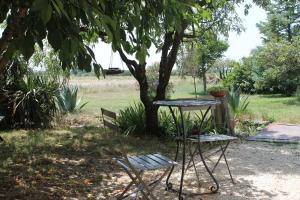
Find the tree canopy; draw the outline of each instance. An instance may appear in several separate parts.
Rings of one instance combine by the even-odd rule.
[[[226,34],[230,29],[240,30],[239,20],[235,12],[235,4],[240,1],[225,1],[227,0],[211,1],[182,0],[176,1],[171,0],[163,1],[157,1],[153,0],[147,1],[134,0],[130,1],[119,1],[115,0],[110,6],[108,10],[113,12],[115,24],[115,32],[107,34],[102,40],[108,43],[112,43],[113,50],[118,51],[122,59],[126,64],[128,68],[139,84],[140,90],[140,98],[145,107],[147,129],[152,132],[157,130],[158,121],[157,114],[158,107],[152,104],[153,101],[165,99],[166,89],[169,82],[170,76],[176,60],[179,48],[183,41],[199,38],[206,32],[218,28],[219,32]],[[146,71],[148,50],[153,44],[161,54],[158,83],[156,90],[156,94],[154,98],[150,97]]]
[[[266,6],[267,18],[266,22],[262,22],[257,25],[260,31],[264,36],[263,38],[265,42],[272,40],[278,41],[283,39],[292,42],[294,38],[299,36],[300,32],[300,2],[297,0],[279,0],[275,1],[272,1]]]
[[[5,24],[0,43],[0,74],[3,74],[16,52],[19,51],[24,59],[27,60],[33,55],[35,42],[42,48],[43,46],[43,40],[47,40],[51,47],[59,54],[59,58],[63,69],[76,67],[90,71],[93,63],[96,74],[99,75],[99,70],[100,66],[95,62],[94,54],[85,41],[89,34],[89,30],[95,26],[109,29],[112,22],[111,18],[104,14],[105,10],[105,5],[103,1],[76,0],[72,1],[54,0],[28,0],[16,1],[4,0],[0,2],[0,23]]]

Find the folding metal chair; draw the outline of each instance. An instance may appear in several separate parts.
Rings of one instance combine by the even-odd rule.
[[[189,150],[190,158],[189,163],[188,161],[187,169],[193,167],[195,171],[197,178],[199,186],[201,184],[200,183],[196,167],[195,159],[195,156],[199,154],[201,157],[201,159],[203,159],[211,161],[209,158],[214,155],[218,154],[220,151],[221,153],[216,163],[214,163],[213,168],[209,171],[213,174],[218,165],[221,159],[224,158],[225,163],[227,167],[228,172],[230,176],[232,183],[234,183],[234,182],[225,153],[231,141],[237,140],[237,138],[232,136],[225,135],[219,134],[221,135],[202,135],[190,137],[189,136],[188,141],[192,144],[196,144],[194,150],[192,151],[191,147],[194,145],[189,145],[188,150]],[[213,143],[211,142],[215,143],[218,142],[225,143],[225,145],[220,144],[216,145],[220,147],[220,148],[214,152],[202,157],[202,153],[199,148],[201,144],[208,143]]]
[[[153,195],[153,191],[162,180],[168,173],[173,166],[178,164],[176,162],[163,155],[159,154],[150,154],[146,155],[131,156],[120,158],[114,158],[117,164],[121,166],[132,180],[127,186],[123,192],[116,199],[123,199],[133,194],[135,194],[137,198],[140,192],[144,198],[149,200],[151,199],[155,200],[156,199]],[[157,179],[148,184],[147,185],[143,179],[143,175],[145,171],[154,170],[158,169],[165,169],[162,175]],[[130,194],[129,191],[134,185],[135,187]]]

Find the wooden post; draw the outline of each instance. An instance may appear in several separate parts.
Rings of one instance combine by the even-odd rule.
[[[233,120],[229,110],[227,99],[226,97],[215,97],[215,99],[221,101],[221,104],[216,106],[215,113],[215,122],[217,130],[225,130],[227,134],[232,135],[234,134],[234,130],[233,126],[231,122]]]

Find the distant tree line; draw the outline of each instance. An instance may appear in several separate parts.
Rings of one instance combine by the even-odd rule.
[[[277,1],[272,1],[265,7],[267,14],[267,20],[264,22],[260,22],[257,26],[263,36],[263,45],[252,51],[250,56],[242,59],[241,63],[235,65],[231,74],[227,77],[226,82],[242,89],[243,92],[250,93],[279,93],[290,97],[296,91],[300,84],[300,6],[300,2],[297,0],[279,0]]]

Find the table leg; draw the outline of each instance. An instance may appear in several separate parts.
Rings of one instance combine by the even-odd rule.
[[[198,149],[201,160],[206,170],[210,176],[213,180],[216,185],[216,188],[215,186],[211,186],[210,189],[213,193],[216,193],[217,192],[219,188],[219,184],[218,182],[211,171],[210,170],[206,163],[204,156],[203,156],[200,143],[198,141]]]
[[[179,193],[179,200],[182,200],[183,199],[182,194],[183,185],[185,170],[185,157],[186,151],[185,153],[186,147],[186,136],[184,126],[184,118],[183,113],[181,107],[179,107],[180,114],[181,118],[181,131],[183,139],[182,144],[183,142],[182,153],[182,168],[180,184]]]
[[[173,119],[176,126],[176,133],[178,137],[180,134],[180,129],[174,112],[171,106],[168,106],[169,109]],[[166,182],[166,190],[174,189],[173,188],[172,182],[171,184],[169,181],[169,180],[173,172],[175,166],[173,165],[167,177]],[[180,141],[178,140],[175,142],[177,143],[176,148],[176,154],[174,160],[177,161],[178,157]]]
[[[217,192],[219,188],[219,184],[217,180],[214,176],[212,172],[207,165],[204,157],[202,151],[199,138],[198,139],[198,148],[199,154],[201,158],[201,160],[206,170],[210,176],[213,180],[216,185],[216,188],[215,186],[211,186],[210,189],[213,193],[216,193]],[[203,117],[200,125],[200,128],[202,128],[203,123],[205,119],[205,118],[210,110],[211,110],[212,106],[208,107],[208,108],[205,113],[202,117]]]

